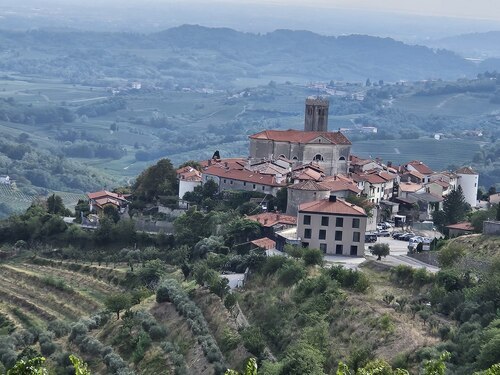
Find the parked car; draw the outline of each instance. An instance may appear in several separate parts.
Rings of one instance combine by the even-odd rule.
[[[394,232],[393,231],[392,236],[394,239],[399,239],[400,237],[401,236],[405,234],[404,232]]]
[[[365,242],[368,243],[373,243],[377,241],[377,234],[375,233],[366,233],[365,236]]]
[[[390,236],[390,232],[386,230],[380,230],[376,232],[376,235],[379,237],[388,237]]]
[[[384,229],[382,225],[381,224],[377,224],[376,228],[378,232],[379,231]]]
[[[402,235],[397,239],[404,241],[408,241],[410,238],[415,237],[415,234],[413,233],[406,233]]]

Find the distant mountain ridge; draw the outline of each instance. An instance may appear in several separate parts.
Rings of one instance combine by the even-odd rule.
[[[168,58],[175,58],[181,56],[185,59],[191,57],[193,51],[207,51],[215,55],[216,60],[222,66],[238,67],[244,75],[296,75],[307,79],[362,80],[368,78],[394,81],[401,80],[417,80],[433,78],[454,79],[466,76],[474,76],[479,71],[477,66],[454,53],[446,50],[436,50],[423,46],[411,45],[389,38],[382,38],[363,35],[333,36],[324,36],[307,31],[278,30],[264,34],[254,34],[241,32],[226,28],[211,28],[194,25],[185,25],[152,34],[41,30],[21,32],[0,31],[0,49],[26,47],[49,51],[53,54],[67,56],[76,51],[103,49],[107,51],[130,49],[147,65],[155,65],[156,61],[147,61],[139,51],[155,49],[168,50]],[[204,70],[216,69],[212,65],[203,67]]]
[[[432,47],[436,47],[445,48],[456,52],[466,57],[491,58],[500,58],[500,30],[494,31],[479,33],[464,34],[431,41],[427,44]]]

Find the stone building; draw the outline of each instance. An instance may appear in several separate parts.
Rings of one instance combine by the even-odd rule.
[[[266,130],[250,136],[250,160],[254,161],[263,160],[272,160],[280,158],[287,159],[298,165],[314,162],[323,170],[326,175],[347,174],[351,147],[351,143],[347,137],[339,131],[335,132],[328,131],[328,100],[309,97],[306,101],[306,108],[304,130]]]
[[[333,195],[326,199],[306,203],[299,205],[297,224],[297,237],[301,239],[302,246],[312,248],[320,249],[323,253],[328,254],[359,256],[363,256],[367,217],[364,209],[340,199]]]

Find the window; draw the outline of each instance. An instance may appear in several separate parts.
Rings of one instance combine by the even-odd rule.
[[[341,156],[339,159],[339,161],[345,161],[346,160],[344,156]]]
[[[286,159],[285,155],[284,154],[280,154],[279,157],[279,158],[283,158]]]
[[[244,182],[243,185],[246,186],[246,182]]]
[[[350,255],[352,255],[356,256],[358,251],[358,246],[354,245],[352,245],[350,249]]]
[[[344,219],[342,218],[336,218],[336,227],[343,227],[343,223]]]
[[[310,228],[306,228],[304,231],[304,238],[309,239],[311,238],[311,230]]]
[[[313,159],[313,161],[322,161],[324,160],[321,154],[316,154]]]
[[[311,216],[309,215],[304,215],[303,220],[303,224],[306,225],[310,225],[311,221]]]
[[[354,218],[353,217],[352,227],[355,228],[359,228],[360,226],[360,219]]]
[[[233,180],[230,180],[230,184],[233,184]]]
[[[353,242],[360,242],[360,232],[353,232]]]
[[[321,240],[325,240],[326,238],[326,230],[319,230],[319,239]]]
[[[378,186],[377,188],[377,193],[381,192],[380,191],[380,188]]]
[[[306,248],[307,247],[309,246],[309,243],[307,242],[302,242],[302,247]]]
[[[343,253],[343,245],[337,244],[336,247],[336,254],[338,255],[342,255]]]
[[[338,241],[342,241],[342,233],[344,232],[340,231],[336,231],[335,234],[335,240]]]
[[[293,156],[292,160],[298,160],[298,157],[297,156]]]
[[[253,189],[257,188],[256,187],[256,186],[257,185],[253,184]]]
[[[328,252],[327,251],[327,244],[320,244],[320,250],[324,253]]]
[[[322,216],[321,221],[321,225],[324,226],[328,226],[329,224],[329,217],[325,216]]]
[[[265,190],[265,186],[262,186],[262,190],[264,191]]]
[[[223,181],[225,184],[227,182],[225,178]]]

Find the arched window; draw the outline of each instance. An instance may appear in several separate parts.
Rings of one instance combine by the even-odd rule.
[[[339,159],[339,161],[345,161],[346,160],[344,156],[341,156]]]
[[[292,160],[298,160],[298,157],[297,156],[293,156]]]
[[[321,154],[316,154],[313,159],[313,161],[322,161],[324,160]]]
[[[286,159],[285,155],[284,154],[280,154],[278,158],[282,158]]]

